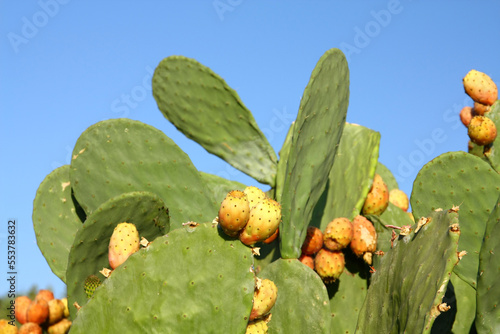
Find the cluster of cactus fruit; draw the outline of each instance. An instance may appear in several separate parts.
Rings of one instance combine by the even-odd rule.
[[[9,321],[5,319],[0,320],[0,333],[11,334],[40,334],[44,333],[55,334],[64,334],[68,333],[72,322],[68,319],[69,313],[67,298],[58,299],[54,298],[52,291],[45,289],[40,289],[32,301],[28,296],[18,296],[15,300],[15,318],[19,324],[19,328],[13,320]]]
[[[88,333],[360,333],[468,333],[474,328],[479,333],[499,332],[500,310],[497,306],[500,288],[495,282],[500,266],[500,156],[498,139],[486,145],[475,144],[473,152],[448,152],[433,159],[419,171],[409,199],[398,187],[395,177],[378,159],[380,133],[346,121],[349,96],[349,72],[345,55],[338,49],[328,50],[319,60],[303,93],[296,121],[291,124],[278,157],[236,92],[219,76],[196,60],[174,55],[161,61],[153,75],[153,95],[162,114],[189,138],[270,189],[263,193],[261,189],[197,170],[187,155],[164,133],[142,122],[125,119],[104,120],[86,129],[77,140],[70,165],[57,168],[42,181],[34,200],[33,223],[39,246],[53,272],[67,284],[71,334]],[[483,115],[500,127],[500,103],[485,95],[485,88],[477,86],[477,79],[467,75],[466,93],[479,93],[477,99],[488,111]]]

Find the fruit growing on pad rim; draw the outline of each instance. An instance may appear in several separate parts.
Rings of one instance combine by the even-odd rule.
[[[464,90],[474,101],[482,104],[491,106],[498,98],[498,89],[496,85],[492,79],[486,74],[475,70],[471,70],[463,79]]]
[[[111,268],[114,269],[120,265],[132,254],[139,250],[139,234],[134,224],[124,222],[118,224],[113,233],[111,237],[108,249],[108,257]]]
[[[404,211],[406,212],[408,209],[409,205],[409,201],[408,197],[402,190],[398,189],[392,189],[389,194],[389,202],[400,208]]]
[[[359,257],[364,256],[365,253],[372,253],[376,251],[377,243],[377,234],[374,226],[369,220],[362,216],[359,215],[354,218],[353,223],[353,231],[354,229],[353,237],[350,244],[351,250]]]
[[[309,226],[307,229],[306,236],[302,246],[302,253],[307,255],[311,255],[317,253],[323,246],[323,234],[319,228],[313,226]]]
[[[246,195],[243,191],[233,190],[228,193],[222,202],[219,210],[218,217],[219,224],[224,232],[231,237],[236,237],[238,234],[244,227],[247,223],[250,216],[250,211],[249,202]]]
[[[333,282],[340,277],[345,267],[345,261],[344,254],[340,251],[332,251],[325,249],[321,249],[316,255],[314,261],[316,271],[323,281],[328,284]]]
[[[278,290],[274,282],[268,279],[263,279],[265,280],[261,280],[260,285],[254,292],[253,305],[250,316],[249,320],[251,321],[255,319],[260,318],[268,313],[274,305],[277,298]]]
[[[382,178],[379,174],[375,174],[373,181],[372,186],[368,194],[363,206],[362,211],[364,215],[372,214],[375,215],[379,215],[383,213],[386,209],[389,204],[389,191],[387,186],[384,182]]]
[[[472,118],[470,123],[468,127],[468,134],[472,142],[478,145],[487,145],[492,143],[495,139],[497,135],[497,130],[495,124],[492,120],[487,117],[483,116],[476,116]]]
[[[348,218],[343,217],[333,219],[327,226],[323,234],[323,245],[330,250],[334,251],[343,249],[349,244],[352,238],[353,234],[353,228],[352,224]]]
[[[246,245],[250,246],[258,242],[265,240],[275,233],[281,221],[281,207],[279,203],[274,200],[269,198],[266,198],[250,209],[250,217],[247,223],[239,235],[239,239]]]

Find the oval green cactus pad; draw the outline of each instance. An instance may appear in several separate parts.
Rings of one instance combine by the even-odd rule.
[[[124,222],[134,224],[139,232],[139,236],[151,241],[169,231],[170,226],[168,212],[164,202],[157,195],[147,192],[133,192],[122,194],[107,201],[92,213],[78,231],[69,255],[67,274],[68,303],[72,319],[76,314],[76,309],[72,306],[75,301],[81,306],[88,302],[84,287],[85,279],[90,275],[95,275],[104,280],[104,276],[98,272],[104,268],[110,268],[108,260],[108,247],[111,236],[117,224]]]
[[[173,228],[180,227],[182,223],[195,219],[204,222],[212,221],[218,209],[212,194],[187,155],[172,140],[159,130],[142,122],[126,119],[113,119],[100,122],[89,127],[78,139],[73,152],[70,176],[76,198],[88,214],[92,213],[95,209],[110,198],[130,191],[146,191],[158,194],[169,207]]]
[[[124,328],[129,333],[244,333],[251,312],[254,289],[253,257],[250,249],[237,240],[230,240],[224,237],[215,224],[208,223],[178,229],[158,238],[147,247],[131,255],[125,263],[114,271],[111,275],[95,292],[92,298],[78,313],[71,329],[71,334],[106,333],[122,333]]]
[[[260,182],[274,186],[275,181],[277,158],[275,152],[258,126],[251,113],[244,105],[236,92],[228,86],[226,82],[209,68],[192,59],[181,56],[172,56],[162,60],[156,69],[153,78],[153,93],[159,108],[165,117],[189,138],[194,140],[204,147],[207,151],[220,157],[239,170],[251,176]]]
[[[487,220],[493,209],[500,192],[500,175],[487,163],[480,158],[471,154],[463,152],[449,152],[439,156],[428,163],[420,170],[413,184],[413,190],[410,201],[414,216],[416,221],[430,211],[440,208],[450,208],[458,205],[461,224],[461,234],[459,250],[468,252],[454,270],[458,276],[475,288],[477,284],[477,275],[479,264],[479,254]]]
[[[77,211],[82,209],[72,200],[72,189],[69,174],[70,165],[65,165],[54,170],[43,180],[38,189],[33,205],[33,213],[32,218],[38,246],[43,254],[53,273],[59,277],[63,282],[66,282],[66,272],[69,252],[74,240],[76,233],[82,222],[79,217]]]
[[[301,251],[301,246],[306,235],[306,231],[313,214],[314,209],[328,182],[328,178],[342,133],[344,127],[349,97],[349,71],[345,55],[338,49],[329,49],[319,60],[311,75],[310,80],[304,91],[296,121],[293,127],[293,132],[290,149],[286,163],[285,180],[281,199],[283,220],[280,225],[281,255],[285,258],[299,258]]]

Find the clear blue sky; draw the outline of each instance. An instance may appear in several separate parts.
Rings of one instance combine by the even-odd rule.
[[[162,130],[189,154],[197,168],[206,172],[223,175],[248,184],[257,184],[211,155],[177,131],[159,112],[151,93],[151,73],[162,59],[171,55],[182,55],[194,58],[215,71],[237,91],[276,151],[280,149],[289,125],[296,115],[302,92],[317,61],[326,50],[335,47],[343,49],[348,56],[351,77],[350,102],[347,119],[380,132],[382,136],[379,160],[394,172],[403,191],[410,195],[413,181],[420,168],[431,159],[447,151],[466,150],[468,140],[465,129],[457,120],[460,108],[471,103],[463,91],[462,78],[471,68],[488,73],[498,84],[500,80],[500,2],[496,1],[278,1],[221,0],[217,1],[91,1],[51,0],[27,1],[1,0],[0,5],[0,152],[2,159],[0,166],[0,272],[6,273],[5,225],[10,217],[18,220],[18,292],[26,291],[35,283],[41,288],[54,288],[57,296],[62,297],[66,287],[50,270],[37,247],[31,220],[32,202],[40,182],[55,168],[70,162],[70,153],[79,135],[90,125],[105,119],[126,117],[144,122]],[[7,290],[6,280],[0,277],[0,296]]]

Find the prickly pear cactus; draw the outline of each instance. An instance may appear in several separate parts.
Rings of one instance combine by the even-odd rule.
[[[250,249],[236,240],[226,238],[216,224],[208,223],[182,227],[154,240],[148,247],[135,253],[121,266],[116,269],[95,292],[87,304],[80,309],[71,329],[71,334],[86,333],[117,333],[125,329],[131,333],[244,333],[250,316],[254,291],[253,257]]]
[[[430,333],[434,321],[439,314],[449,309],[442,301],[453,269],[459,261],[458,252],[458,244],[460,233],[460,228],[458,220],[458,213],[451,210],[445,211],[441,210],[430,213],[427,223],[419,228],[415,224],[409,233],[400,234],[393,246],[382,258],[379,269],[372,275],[372,281],[364,305],[360,312],[357,326],[356,333]]]

